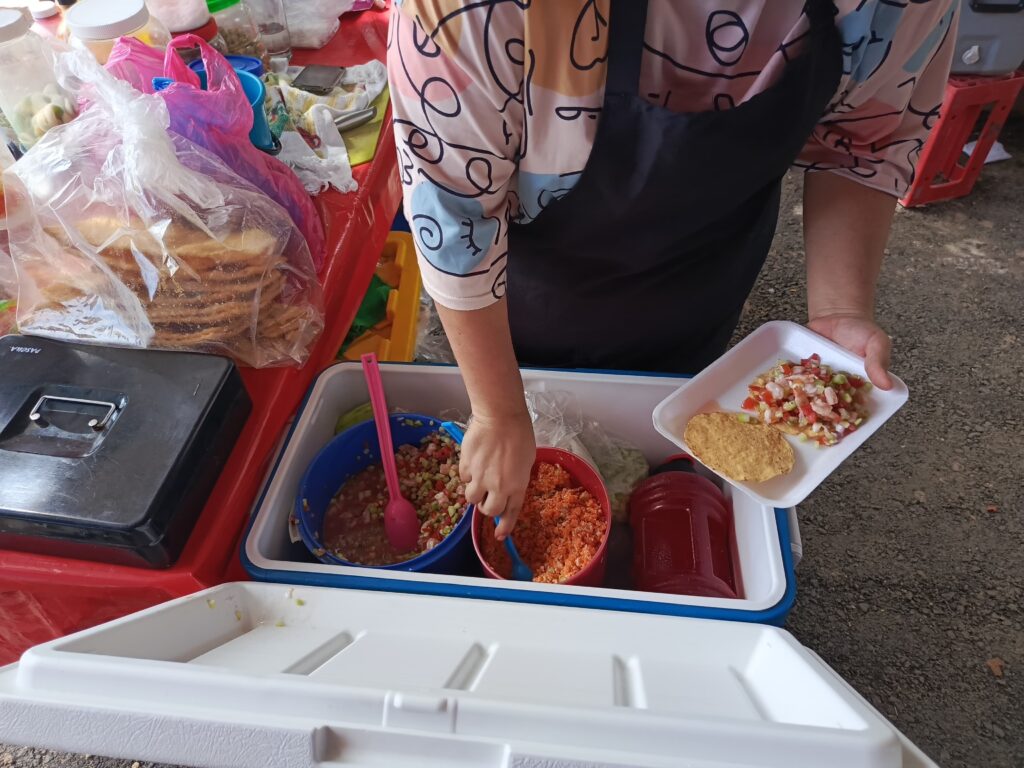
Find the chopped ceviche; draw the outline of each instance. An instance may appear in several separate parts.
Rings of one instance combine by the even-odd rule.
[[[872,385],[863,377],[848,373],[834,371],[828,366],[822,364],[818,353],[798,362],[782,361],[748,385],[749,396],[742,402],[742,408],[757,415],[740,415],[741,420],[750,421],[758,420],[805,440],[813,440],[820,446],[831,446],[860,427],[868,415],[865,405],[866,395]]]

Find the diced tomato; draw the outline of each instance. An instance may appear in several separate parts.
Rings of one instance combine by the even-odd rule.
[[[782,372],[787,376],[792,374],[793,370],[793,366],[787,363],[782,363],[781,368]]]
[[[863,387],[865,381],[858,376],[850,375],[848,377],[848,382],[851,387],[855,389],[859,389]]]
[[[748,397],[743,402],[741,407],[745,410],[757,410],[757,403],[755,399]]]
[[[806,416],[808,423],[813,424],[818,421],[818,415],[812,410]]]

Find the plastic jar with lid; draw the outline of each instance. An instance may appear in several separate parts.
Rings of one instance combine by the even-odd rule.
[[[47,53],[44,41],[30,30],[33,22],[29,14],[19,9],[0,8],[0,108],[13,129],[19,143],[24,150],[30,147],[51,128],[71,120],[76,115],[75,104],[59,87],[53,70],[52,57]]]
[[[290,34],[286,17],[283,0],[245,0],[260,32],[263,43],[270,58],[290,60],[292,54]]]
[[[201,38],[215,49],[223,54],[227,54],[227,46],[206,4],[206,0],[147,0],[147,5],[151,14],[159,19],[174,37],[187,34],[193,34]],[[201,58],[198,47],[177,48],[179,55],[188,63]]]
[[[32,30],[43,37],[59,39],[59,33],[62,17],[57,4],[51,0],[37,0],[29,4],[28,9],[34,21]]]
[[[192,34],[201,38],[217,51],[225,55],[229,53],[226,42],[220,32],[215,20],[211,16],[206,23],[198,28],[172,32],[174,37],[187,34]],[[190,47],[176,47],[177,52],[186,63],[197,61],[201,58],[201,53],[197,45]]]
[[[170,34],[161,22],[150,14],[144,0],[118,0],[114,3],[107,0],[82,0],[67,11],[66,17],[70,32],[71,44],[88,48],[101,64],[105,64],[117,39],[123,36],[135,38],[153,47],[163,49],[170,42]]]
[[[265,69],[269,70],[269,58],[261,37],[261,33],[244,0],[207,0],[207,6],[218,26],[230,54],[255,57],[262,61]]]

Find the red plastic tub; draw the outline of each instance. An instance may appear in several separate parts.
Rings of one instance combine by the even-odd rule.
[[[686,471],[667,471],[648,478],[634,492],[630,500],[630,524],[633,531],[634,549],[633,570],[634,588],[649,591],[711,597],[734,598],[740,596],[733,565],[733,520],[729,504],[717,486],[705,477]]]
[[[588,462],[572,453],[558,448],[540,447],[537,451],[536,463],[550,463],[563,467],[578,484],[595,498],[601,506],[606,522],[605,533],[595,556],[590,563],[562,584],[582,586],[603,586],[607,560],[607,547],[612,521],[610,503],[607,491],[601,478],[597,472]],[[505,579],[490,566],[484,556],[481,545],[481,539],[484,534],[481,527],[485,516],[474,508],[472,524],[472,538],[475,551],[487,576],[500,580]]]

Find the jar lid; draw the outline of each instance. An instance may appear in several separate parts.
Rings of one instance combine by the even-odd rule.
[[[217,13],[238,4],[242,0],[206,0],[208,10],[212,13]]]
[[[59,13],[56,3],[51,0],[39,0],[30,4],[29,9],[34,19],[44,19],[53,17]]]
[[[86,0],[76,4],[67,12],[66,19],[73,35],[81,40],[110,40],[129,34],[145,25],[149,20],[150,16],[144,0],[118,0],[118,2],[108,2],[104,0]]]
[[[0,8],[0,43],[6,43],[24,36],[29,30],[32,24],[32,20],[30,16],[18,9],[8,8]]]

